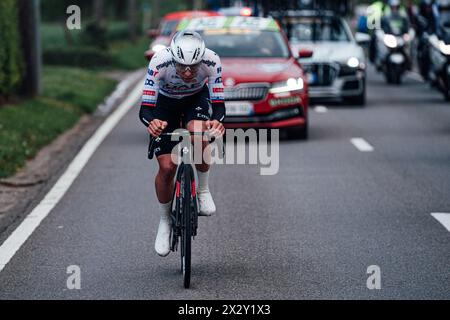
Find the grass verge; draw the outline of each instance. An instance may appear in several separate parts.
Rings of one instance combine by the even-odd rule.
[[[113,90],[116,84],[114,80],[104,78],[95,72],[65,67],[45,67],[43,73],[43,92],[41,96],[35,99],[29,100],[17,105],[7,105],[0,108],[0,178],[4,178],[15,174],[25,163],[28,159],[33,158],[42,147],[53,141],[56,137],[76,124],[80,117],[84,114],[93,112],[98,104]]]

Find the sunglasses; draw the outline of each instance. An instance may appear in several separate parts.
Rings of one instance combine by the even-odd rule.
[[[193,65],[185,65],[178,63],[175,64],[175,65],[177,72],[181,72],[182,73],[187,71],[188,70],[192,72],[196,72],[198,71],[200,67],[200,63]]]

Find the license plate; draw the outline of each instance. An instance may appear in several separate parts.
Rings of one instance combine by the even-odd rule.
[[[253,114],[253,104],[249,102],[227,102],[225,103],[226,111],[226,115],[233,116],[247,116]]]
[[[390,58],[391,62],[395,63],[396,64],[401,64],[404,62],[404,58],[403,55],[399,54],[392,54]]]
[[[308,73],[306,74],[307,78],[308,84],[314,84],[317,80],[317,76],[313,73]]]

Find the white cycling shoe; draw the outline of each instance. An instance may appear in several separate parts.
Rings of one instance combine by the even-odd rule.
[[[171,226],[169,214],[166,215],[162,215],[161,217],[157,235],[155,243],[155,249],[158,255],[162,257],[163,257],[167,256],[170,252],[170,238]]]
[[[202,192],[198,192],[197,197],[198,195],[199,209],[199,216],[210,216],[214,213],[216,212],[216,207],[213,200],[210,192],[208,191],[200,191]]]

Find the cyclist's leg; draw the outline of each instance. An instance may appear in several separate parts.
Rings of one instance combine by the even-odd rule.
[[[155,187],[158,200],[162,203],[169,203],[172,199],[173,185],[173,181],[177,165],[172,161],[171,156],[172,149],[177,145],[178,141],[172,141],[171,137],[162,135],[154,140],[154,152],[159,165],[159,169],[155,181]],[[181,108],[178,107],[179,102],[178,100],[159,95],[155,110],[154,111],[154,117],[160,120],[167,121],[168,124],[163,133],[169,133],[174,131],[179,128],[182,112]]]
[[[177,169],[177,165],[173,163],[172,159],[171,154],[162,154],[156,158],[159,165],[159,169],[155,179],[155,186],[157,197],[160,203],[169,203],[172,199],[173,192],[174,188],[174,179]]]
[[[160,207],[160,220],[155,245],[156,252],[161,256],[167,256],[170,252],[170,233],[171,229],[170,214],[171,203],[173,192],[173,181],[176,170],[176,165],[172,162],[171,151],[177,142],[173,141],[167,136],[161,136],[155,140],[155,147],[154,151],[159,165],[159,169],[155,179],[155,188]],[[180,118],[181,116],[175,105],[177,103],[166,97],[158,97],[157,105],[154,112],[155,118],[161,120],[167,121],[168,125],[164,132],[172,132],[179,127]]]
[[[212,110],[209,94],[209,90],[205,84],[203,90],[188,99],[184,107],[184,117],[183,119],[187,129],[191,132],[204,132],[207,130],[206,125],[206,121],[211,120]],[[200,150],[194,150],[194,156],[196,167],[199,172],[207,172],[209,169],[209,165],[210,161],[208,152],[204,152],[204,150],[210,147],[208,141],[201,141],[203,140],[201,136],[193,136],[192,138],[195,146],[201,146],[201,157],[197,156]],[[201,160],[201,163],[197,160]]]
[[[195,165],[197,170],[198,182],[197,192],[200,206],[200,214],[209,216],[217,210],[209,190],[210,152],[209,141],[203,141],[202,136],[194,136],[194,154]],[[206,121],[210,120],[212,113],[211,105],[209,97],[209,92],[206,86],[201,92],[193,96],[185,107],[184,116],[184,123],[187,123],[186,128],[192,132],[203,132],[207,130],[206,125]],[[197,146],[202,146],[200,150],[195,150],[200,148],[195,148]],[[200,156],[197,154],[201,152]]]

